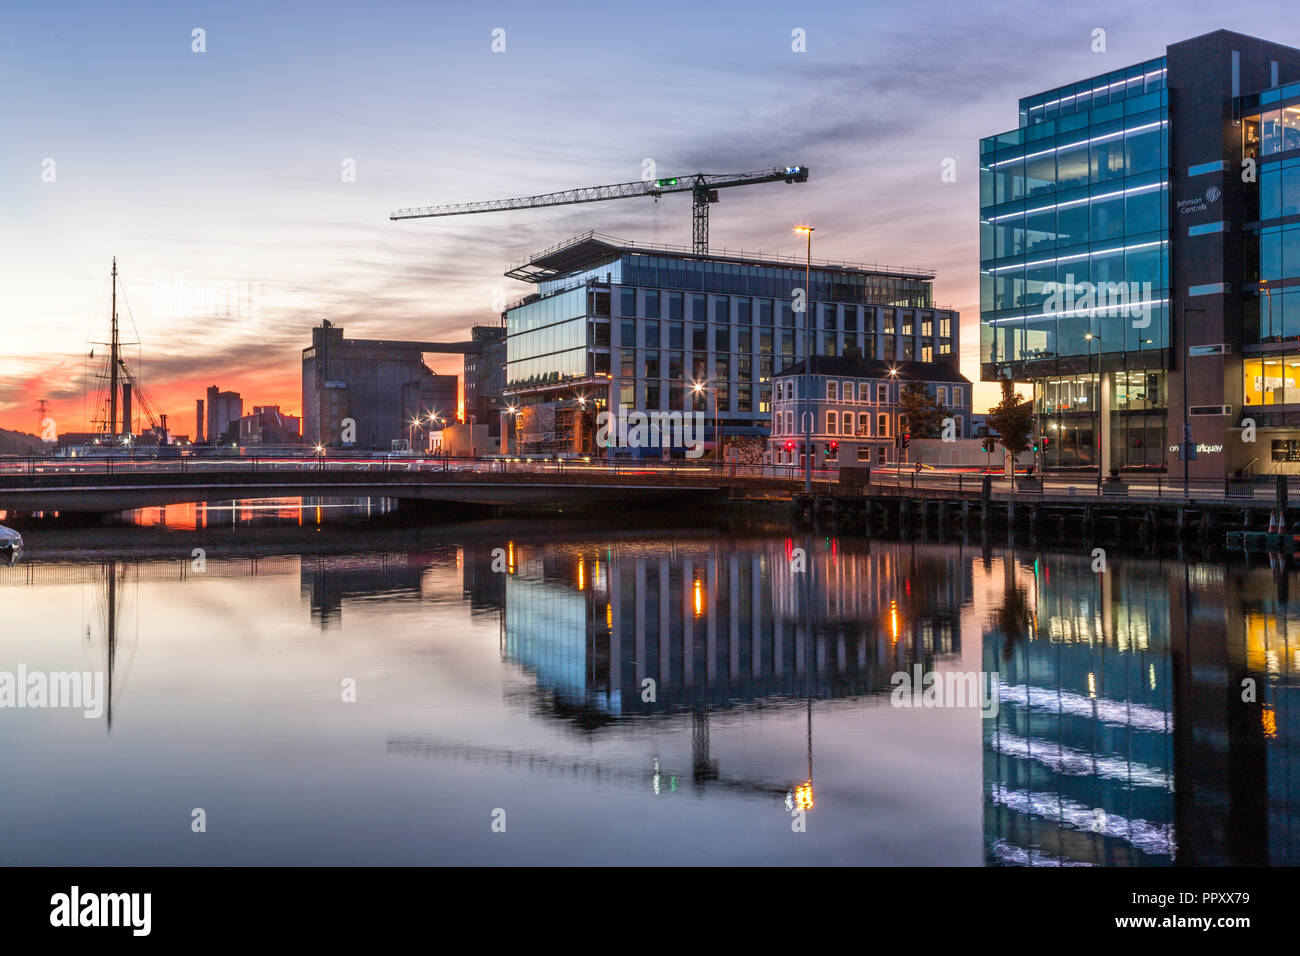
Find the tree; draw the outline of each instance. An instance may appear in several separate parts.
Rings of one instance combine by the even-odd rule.
[[[988,426],[999,433],[1001,444],[1015,457],[1029,449],[1034,427],[1033,409],[1029,400],[1023,398],[1016,393],[1014,383],[1008,378],[1003,378],[1001,382],[1002,394],[1001,401],[988,412]]]
[[[899,401],[900,411],[906,422],[906,427],[913,438],[927,439],[939,437],[942,419],[947,415],[947,410],[932,397],[924,382],[911,381],[906,383],[901,390]]]

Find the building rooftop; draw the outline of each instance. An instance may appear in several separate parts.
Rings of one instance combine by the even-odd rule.
[[[807,262],[804,256],[784,255],[725,250],[703,254],[695,253],[690,247],[655,244],[637,243],[594,232],[588,232],[550,247],[517,264],[504,274],[508,277],[536,283],[588,268],[626,253],[661,255],[706,261],[715,261],[764,267],[804,268]],[[897,278],[905,278],[929,281],[935,279],[936,271],[928,268],[914,268],[813,259],[811,265],[817,269],[860,273]]]
[[[898,361],[894,362],[856,357],[815,355],[812,360],[812,374],[840,377],[882,379],[892,377],[902,381],[946,382],[961,384],[972,384],[957,368],[942,362]],[[805,374],[804,361],[777,372],[773,377],[782,377]],[[895,370],[896,374],[891,376],[891,370]]]

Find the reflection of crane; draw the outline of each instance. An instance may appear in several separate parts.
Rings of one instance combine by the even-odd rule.
[[[708,254],[709,204],[719,201],[718,189],[774,182],[799,183],[808,181],[809,169],[805,166],[784,166],[747,173],[729,174],[711,174],[697,173],[692,176],[579,188],[534,196],[490,201],[399,209],[390,216],[391,220],[438,217],[586,203],[649,196],[656,199],[668,193],[691,192],[693,199],[693,251],[698,254]]]
[[[663,781],[667,780],[670,792],[677,792],[683,775],[662,768],[656,757],[652,770],[611,767],[593,759],[541,752],[468,745],[422,735],[394,736],[387,738],[387,751],[391,753],[451,759],[464,759],[532,772],[558,773],[601,780],[618,781],[641,785],[649,781],[656,795],[662,792]],[[789,797],[795,786],[725,777],[717,775],[716,762],[712,762],[712,774],[700,775],[698,763],[690,775],[697,786],[703,784],[755,795]]]

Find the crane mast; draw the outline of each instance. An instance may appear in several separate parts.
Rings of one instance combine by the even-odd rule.
[[[709,205],[719,201],[718,190],[725,188],[774,182],[799,183],[808,181],[809,168],[792,164],[748,173],[726,174],[705,174],[572,189],[533,196],[468,203],[405,208],[391,213],[390,220],[441,217],[587,203],[629,198],[651,197],[657,200],[662,195],[690,192],[692,196],[692,248],[696,254],[708,254]]]

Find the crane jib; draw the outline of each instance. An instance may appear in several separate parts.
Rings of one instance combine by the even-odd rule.
[[[809,168],[801,165],[775,167],[750,173],[728,174],[704,174],[581,188],[526,197],[469,203],[407,208],[398,210],[389,217],[393,220],[437,217],[575,204],[650,196],[656,199],[667,193],[691,192],[697,204],[717,201],[717,189],[773,182],[800,183],[808,181]]]

